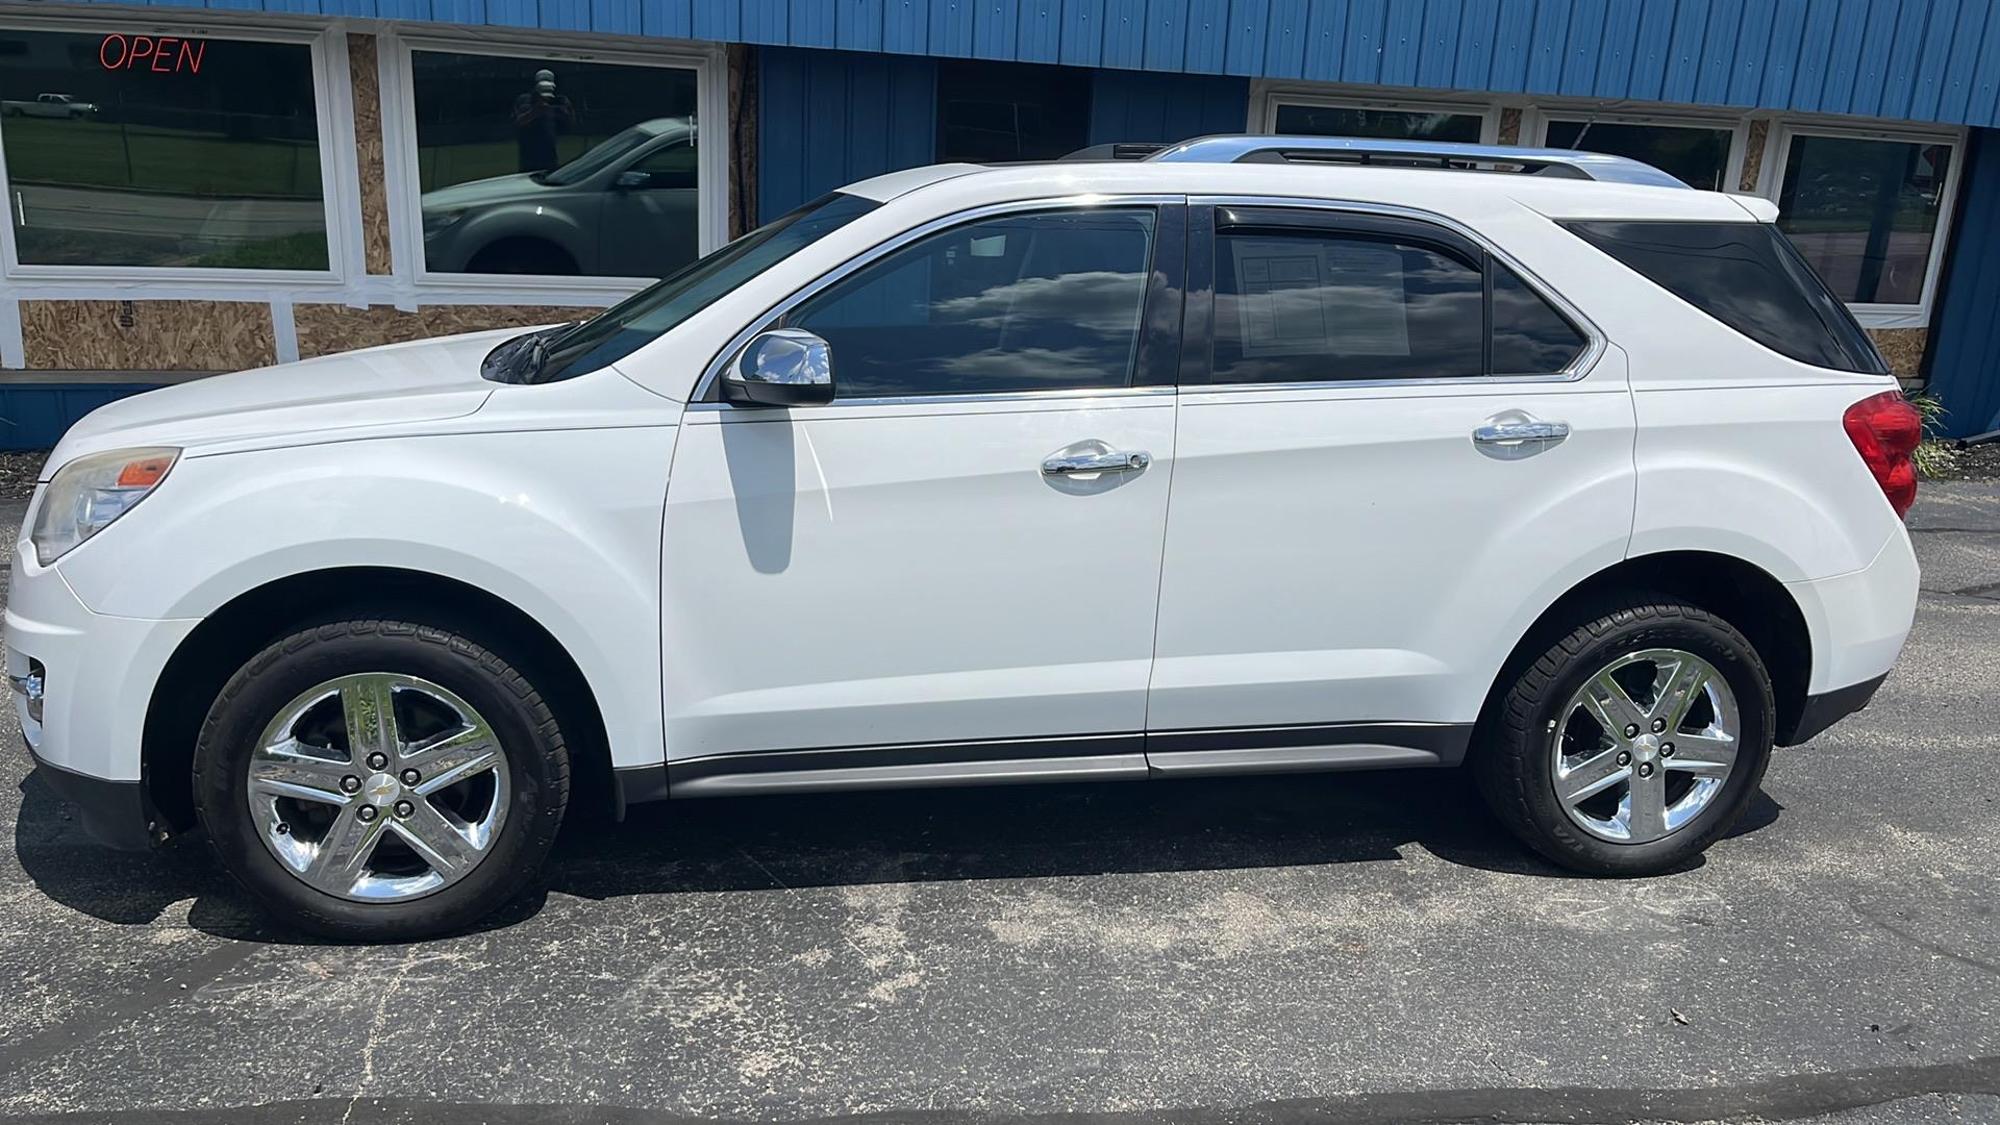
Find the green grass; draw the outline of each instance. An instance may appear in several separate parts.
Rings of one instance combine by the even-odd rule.
[[[216,134],[106,123],[10,117],[0,131],[4,136],[9,177],[20,182],[88,187],[130,188],[196,196],[321,198],[319,154],[315,145],[281,140],[235,140]]]

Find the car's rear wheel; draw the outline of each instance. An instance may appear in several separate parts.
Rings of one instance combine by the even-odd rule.
[[[1757,652],[1739,630],[1696,605],[1649,597],[1600,607],[1578,616],[1572,628],[1531,660],[1520,663],[1511,684],[1481,728],[1486,742],[1476,750],[1475,769],[1488,803],[1510,830],[1543,855],[1569,868],[1596,874],[1644,875],[1673,869],[1708,847],[1735,823],[1758,789],[1771,747],[1775,721],[1771,680]]]
[[[514,897],[536,873],[556,835],[568,796],[568,757],[559,724],[533,683],[501,656],[456,632],[407,621],[349,620],[301,630],[266,647],[232,677],[210,710],[196,746],[195,789],[200,818],[224,865],[282,921],[316,933],[348,939],[402,940],[464,928]]]

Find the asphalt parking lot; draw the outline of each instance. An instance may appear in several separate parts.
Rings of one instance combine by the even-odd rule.
[[[1805,747],[1779,751],[1748,821],[1690,871],[1625,883],[1565,878],[1504,839],[1459,775],[1393,774],[730,800],[654,806],[564,841],[543,891],[479,933],[410,947],[331,947],[268,930],[193,838],[146,857],[95,850],[30,769],[9,707],[1,722],[0,899],[0,1112],[33,1121],[118,1123],[663,1122],[710,1114],[750,1119],[993,1120],[1446,1122],[1799,1120],[1929,1122],[2000,1119],[2000,484],[1930,485],[1912,518],[1927,588],[1911,646],[1874,706]]]

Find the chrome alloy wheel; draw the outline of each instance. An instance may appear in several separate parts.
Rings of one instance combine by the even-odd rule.
[[[1556,795],[1572,821],[1596,838],[1638,845],[1662,839],[1690,822],[1715,800],[1735,766],[1742,729],[1737,701],[1727,681],[1713,665],[1690,653],[1675,649],[1649,649],[1620,656],[1594,674],[1574,693],[1550,727]]]
[[[371,673],[342,676],[315,686],[288,703],[265,729],[247,767],[249,811],[267,848],[293,875],[322,892],[358,902],[404,901],[428,895],[465,877],[485,858],[509,809],[509,782],[505,759],[490,725],[462,698],[434,683],[406,675]]]

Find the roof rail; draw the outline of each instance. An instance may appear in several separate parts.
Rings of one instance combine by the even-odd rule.
[[[1057,158],[1058,162],[1135,161],[1144,159],[1170,147],[1169,143],[1153,142],[1117,142],[1093,145],[1073,151]]]
[[[1323,136],[1216,135],[1187,140],[1146,158],[1155,162],[1228,163],[1243,162],[1377,164],[1407,167],[1433,166],[1458,170],[1501,171],[1496,165],[1514,166],[1524,173],[1616,183],[1688,188],[1684,182],[1653,166],[1624,157],[1577,150]]]

